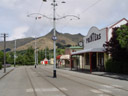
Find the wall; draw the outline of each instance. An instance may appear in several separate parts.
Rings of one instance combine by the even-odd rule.
[[[94,27],[92,27],[89,31],[86,37],[84,37],[84,50],[92,48],[103,48],[103,45],[106,41],[106,28],[99,30],[98,28]]]
[[[108,41],[111,39],[112,35],[112,30],[113,32],[112,28],[119,27],[122,25],[126,24],[128,21],[126,19],[122,19],[122,20],[118,22],[114,25],[110,27],[109,26],[108,35]]]

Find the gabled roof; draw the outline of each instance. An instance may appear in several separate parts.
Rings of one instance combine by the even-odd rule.
[[[114,23],[109,26],[108,27],[108,28],[112,28],[113,27],[124,20],[127,22],[128,22],[128,20],[125,18],[124,18],[120,20],[119,21]]]

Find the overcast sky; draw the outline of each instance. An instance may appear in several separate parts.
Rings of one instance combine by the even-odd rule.
[[[63,0],[57,0],[55,1],[59,4],[56,8],[56,18],[59,18],[68,15],[72,15],[79,16],[80,20],[77,19],[73,17],[68,17],[57,21],[56,24],[57,31],[64,33],[69,33],[74,34],[81,33],[82,35],[86,35],[88,31],[92,26],[96,26],[100,29],[105,27],[123,18],[124,18],[128,19],[128,0],[64,0],[67,3],[61,3]],[[49,32],[53,27],[52,20],[42,17],[41,19],[35,20],[35,17],[39,15],[32,15],[29,17],[26,16],[32,13],[40,13],[47,16],[48,17],[52,18],[53,14],[53,8],[50,4],[54,1],[52,0],[47,0],[47,2],[42,2],[42,0],[0,0],[0,34],[3,33],[7,33],[8,35],[7,41],[8,40],[12,40],[22,38],[37,36],[43,36]],[[3,40],[0,36],[0,41]]]

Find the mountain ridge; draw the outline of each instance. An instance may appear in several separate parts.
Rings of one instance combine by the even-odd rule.
[[[56,31],[57,40],[56,42],[61,44],[62,45],[69,45],[67,44],[73,45],[77,45],[79,41],[80,41],[82,40],[84,36],[79,33],[78,34],[62,33]],[[36,40],[37,44],[36,44],[38,49],[41,50],[41,49],[45,49],[47,46],[49,49],[53,49],[53,42],[52,38],[53,34],[53,28],[49,33],[44,36],[38,37]],[[31,46],[34,48],[35,48],[35,38],[29,37],[27,38],[18,39],[16,40],[17,42],[17,51],[25,50]],[[14,48],[14,40],[10,41],[7,41],[7,47],[5,48],[9,48],[12,52]],[[3,50],[3,46],[2,48],[3,44],[4,46],[3,42],[0,42],[0,50]]]

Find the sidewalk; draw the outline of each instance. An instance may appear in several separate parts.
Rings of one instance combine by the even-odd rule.
[[[89,70],[79,70],[81,69],[77,70],[72,69],[72,71],[74,71],[84,73],[95,75],[107,77],[117,79],[124,80],[128,81],[128,75],[122,74],[113,73],[107,72],[100,72],[96,71],[91,73],[90,72]],[[57,68],[60,69],[71,71],[71,69],[69,68]]]
[[[6,73],[4,73],[4,69],[3,67],[0,71],[0,79],[1,79],[9,73],[14,70],[14,67],[10,67],[6,68]]]
[[[92,72],[93,75],[95,75],[107,77],[117,79],[123,80],[127,80],[128,82],[128,75],[122,74],[113,73],[107,72]]]

